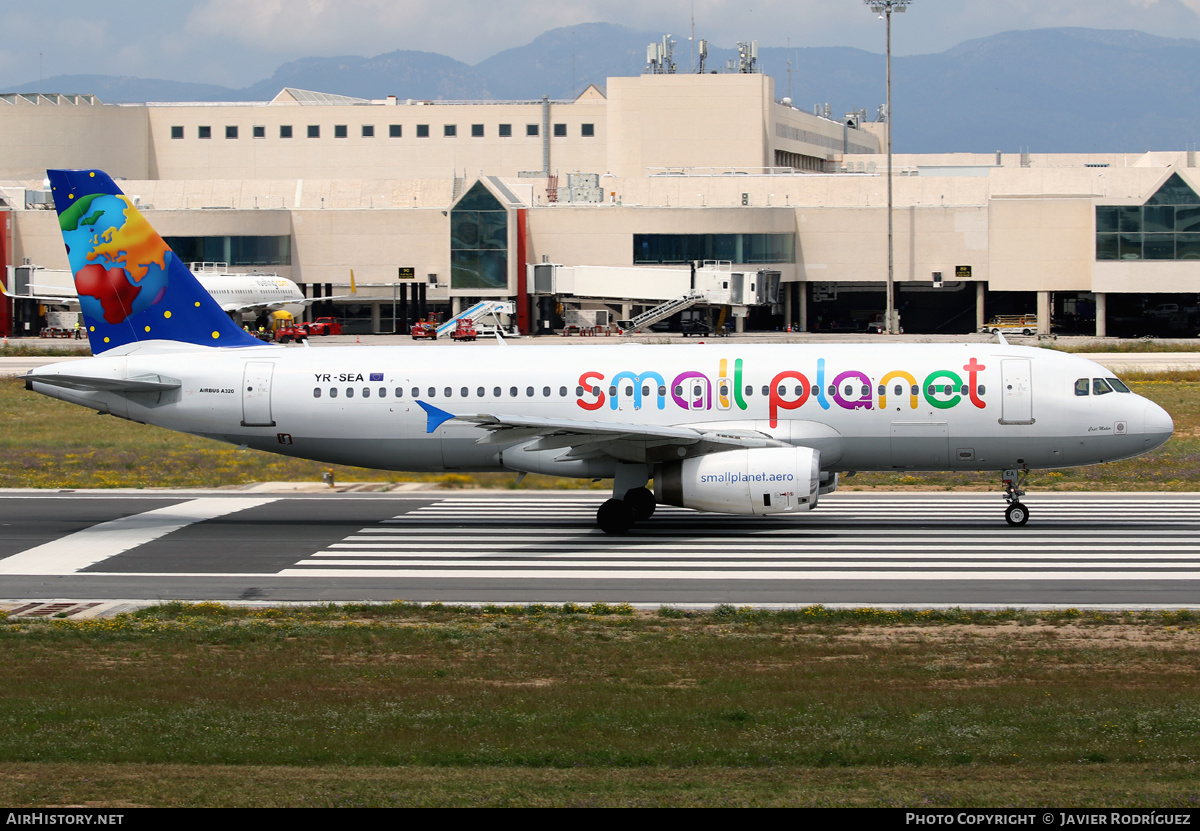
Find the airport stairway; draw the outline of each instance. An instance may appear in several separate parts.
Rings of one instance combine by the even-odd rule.
[[[515,307],[511,301],[501,301],[485,300],[477,303],[445,321],[437,328],[437,336],[441,338],[449,336],[454,330],[459,319],[464,318],[469,318],[478,325],[482,322],[485,316],[490,315],[494,319],[496,327],[502,327],[498,314],[513,314]]]
[[[705,296],[702,291],[692,290],[685,294],[669,300],[642,313],[629,320],[618,321],[618,326],[624,331],[638,331],[670,316],[676,313],[687,309],[704,300]]]

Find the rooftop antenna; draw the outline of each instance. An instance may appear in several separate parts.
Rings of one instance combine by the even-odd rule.
[[[650,74],[675,74],[676,68],[672,58],[675,41],[670,40],[671,34],[662,37],[661,43],[649,44],[647,48],[647,63],[646,72]]]
[[[787,39],[787,88],[788,92],[787,93],[789,99],[792,99],[792,88],[791,84],[792,66],[792,54],[790,48],[790,36]]]
[[[690,26],[689,45],[691,56],[691,72],[695,74],[696,66],[696,52],[695,31],[694,8],[694,0],[691,1],[690,8]]]
[[[745,74],[753,73],[757,71],[756,67],[758,55],[758,41],[754,40],[749,42],[738,42],[737,46],[738,50],[738,65],[737,72]]]

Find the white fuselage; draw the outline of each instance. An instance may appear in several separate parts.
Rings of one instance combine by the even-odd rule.
[[[996,344],[731,345],[463,346],[209,349],[149,341],[94,358],[35,369],[28,380],[33,390],[119,416],[287,455],[372,468],[414,471],[513,469],[583,476],[612,475],[613,453],[590,459],[564,458],[565,450],[522,451],[529,438],[515,431],[511,442],[498,442],[480,427],[452,419],[427,432],[428,418],[417,399],[454,415],[515,415],[597,422],[755,431],[791,444],[819,449],[822,470],[995,470],[1085,465],[1137,455],[1164,443],[1174,429],[1170,417],[1159,406],[1127,390],[1093,394],[1091,381],[1114,375],[1092,361],[1048,350]],[[37,382],[40,377],[57,373],[99,378],[178,380],[179,388],[156,392],[116,392],[65,388]],[[654,441],[635,441],[615,453],[626,462],[656,463]],[[1076,394],[1080,379],[1089,379],[1088,395]]]
[[[273,275],[213,273],[199,272],[195,276],[204,289],[227,311],[273,306],[277,307],[281,304],[298,304],[304,301],[304,296],[295,283],[289,279]]]

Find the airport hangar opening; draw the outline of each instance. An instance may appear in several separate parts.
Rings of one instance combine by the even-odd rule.
[[[754,73],[614,77],[571,100],[464,102],[358,99],[285,88],[269,103],[105,105],[93,95],[9,94],[0,96],[0,195],[5,213],[0,258],[6,266],[67,267],[43,171],[57,167],[101,168],[114,175],[185,261],[225,262],[235,271],[275,273],[296,280],[311,298],[346,295],[353,269],[358,295],[312,306],[309,315],[337,314],[354,333],[406,331],[405,323],[428,311],[456,312],[481,299],[512,300],[524,332],[556,331],[569,319],[627,320],[668,300],[705,270],[735,274],[740,293],[711,295],[657,324],[677,328],[690,318],[743,330],[868,331],[884,311],[887,255],[885,126],[854,112],[843,118],[805,112],[776,97],[772,77]],[[894,271],[900,324],[909,334],[974,332],[999,315],[1036,315],[1036,330],[1105,335],[1196,335],[1200,330],[1200,182],[1193,150],[1138,153],[895,155],[894,160]],[[35,313],[6,301],[0,311],[0,330],[21,335]],[[557,266],[572,279],[538,280],[538,265]]]

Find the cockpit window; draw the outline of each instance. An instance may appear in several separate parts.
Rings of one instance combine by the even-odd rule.
[[[1089,395],[1090,389],[1090,380],[1087,378],[1076,379],[1075,386],[1075,394],[1078,396],[1085,396]]]
[[[1107,382],[1111,385],[1114,390],[1121,393],[1131,393],[1130,388],[1117,378],[1106,378]]]
[[[1101,395],[1109,393],[1113,391],[1107,382],[1101,378],[1095,378],[1093,381],[1093,393],[1096,395]]]

